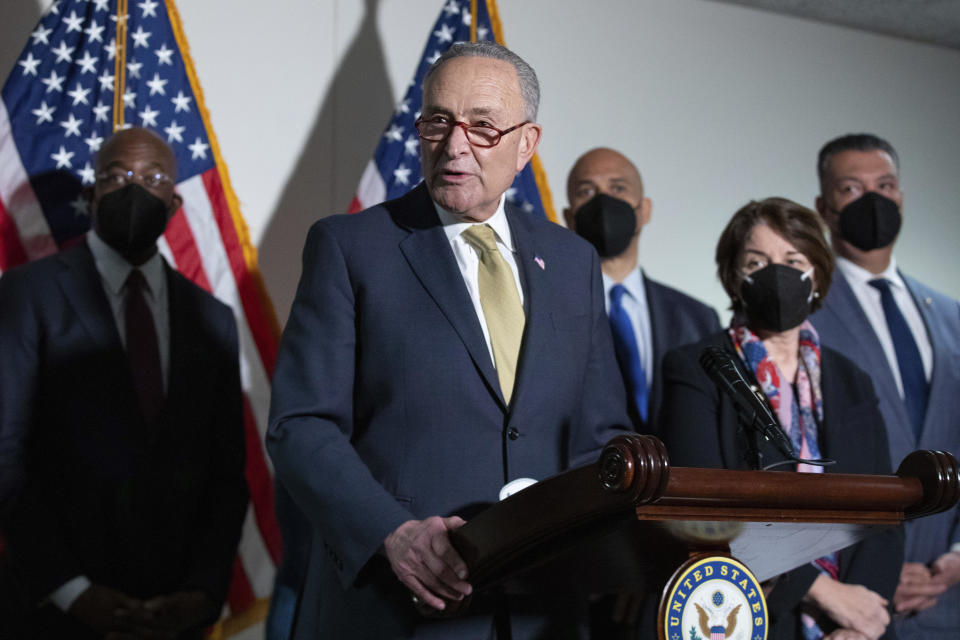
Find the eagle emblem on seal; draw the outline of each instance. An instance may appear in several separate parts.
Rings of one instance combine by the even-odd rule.
[[[702,633],[711,640],[725,640],[728,635],[732,637],[737,625],[737,615],[741,607],[739,604],[735,607],[726,615],[725,620],[721,618],[720,620],[715,619],[711,620],[711,615],[702,607],[698,604],[694,603],[698,613],[698,625]],[[725,622],[725,624],[718,624],[721,622]]]

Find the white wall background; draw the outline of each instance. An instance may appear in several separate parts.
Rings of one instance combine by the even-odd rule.
[[[901,153],[906,223],[895,253],[904,269],[954,297],[960,297],[958,200],[960,196],[960,52],[705,0],[498,0],[507,43],[538,69],[543,91],[541,118],[545,130],[541,154],[558,208],[566,205],[565,175],[576,157],[591,146],[611,145],[634,159],[643,174],[655,211],[641,243],[641,260],[650,274],[724,309],[727,301],[714,276],[712,257],[717,236],[732,212],[751,198],[782,195],[811,206],[816,192],[815,157],[820,145],[834,135],[869,130],[888,138]],[[299,273],[299,255],[307,227],[316,218],[345,209],[397,98],[403,94],[443,0],[294,0],[270,3],[259,0],[178,0],[178,6],[219,141],[254,240],[260,250],[261,267],[281,321],[286,317]],[[5,0],[0,13],[0,73],[7,74],[48,0]]]

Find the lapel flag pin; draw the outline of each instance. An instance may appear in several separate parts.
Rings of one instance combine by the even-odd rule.
[[[538,255],[534,257],[534,260],[541,270],[545,270],[545,261]]]

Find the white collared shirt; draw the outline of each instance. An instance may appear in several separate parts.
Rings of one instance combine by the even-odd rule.
[[[479,224],[487,224],[494,230],[497,240],[498,250],[512,270],[522,306],[524,299],[524,293],[521,285],[513,241],[504,206],[505,199],[502,195],[497,210],[491,217],[482,223],[464,222],[435,203],[435,208],[442,224],[468,291],[481,326],[491,360],[495,365],[491,340],[480,300],[479,285],[479,265],[480,259],[478,250],[464,239],[461,235],[467,228]]]
[[[626,293],[621,300],[621,304],[630,319],[638,344],[641,360],[646,376],[648,389],[653,385],[653,349],[652,332],[648,302],[646,297],[644,280],[642,272],[638,265],[624,280],[621,284],[625,287]],[[602,274],[604,290],[605,307],[609,315],[610,303],[610,292],[614,285],[618,284],[606,274]]]
[[[882,274],[874,274],[839,255],[836,259],[836,267],[846,279],[879,340],[902,398],[904,393],[896,352],[882,307],[880,291],[869,285],[869,281],[879,278],[884,278],[891,282],[890,288],[896,302],[908,325],[919,350],[926,378],[929,382],[931,377],[933,364],[933,350],[923,318],[911,294],[897,270],[896,260],[892,258],[887,269]]]

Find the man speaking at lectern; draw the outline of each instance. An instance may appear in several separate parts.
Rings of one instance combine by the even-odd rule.
[[[450,544],[449,533],[498,497],[501,486],[520,477],[543,479],[570,467],[596,460],[601,445],[629,423],[605,314],[598,256],[588,244],[560,226],[531,217],[505,203],[504,192],[534,154],[542,132],[535,120],[540,93],[534,70],[511,51],[491,43],[457,43],[437,60],[425,78],[422,114],[418,120],[424,182],[407,195],[351,216],[332,216],[316,223],[306,239],[301,280],[278,356],[267,441],[278,475],[313,525],[314,539],[293,637],[418,638],[491,638],[510,628],[513,638],[580,637],[580,611],[564,600],[536,601],[476,596],[466,616],[441,621],[425,619],[414,610],[411,594],[435,609],[472,594],[466,565]]]

